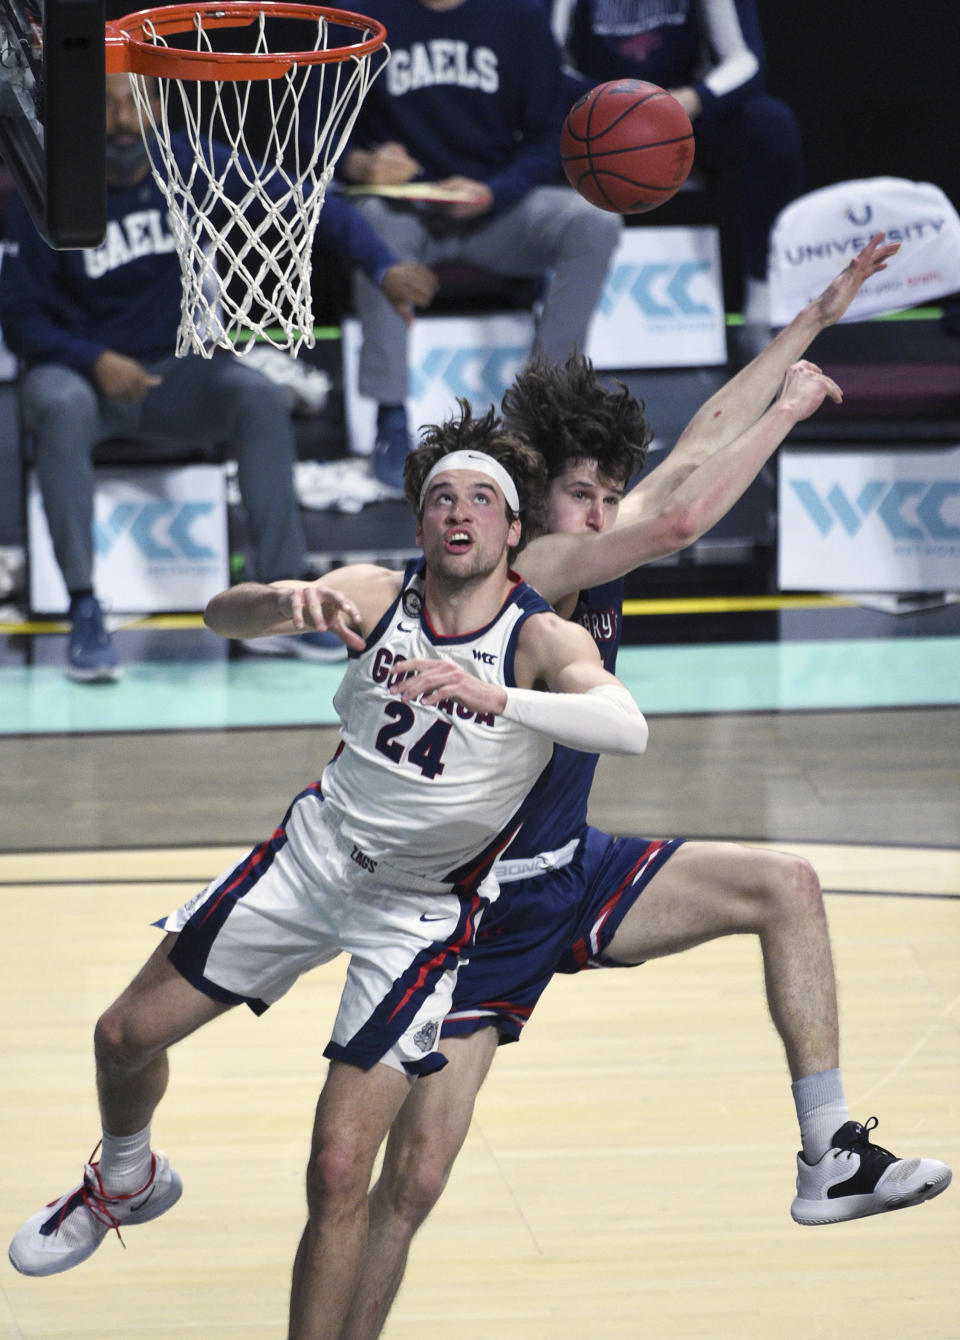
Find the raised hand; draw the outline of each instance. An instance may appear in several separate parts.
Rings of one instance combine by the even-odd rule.
[[[842,392],[839,386],[816,365],[806,360],[802,360],[788,367],[776,401],[793,414],[797,422],[809,417],[822,403],[827,396],[838,404],[842,403]]]
[[[823,326],[833,324],[844,314],[865,281],[886,268],[886,262],[900,250],[900,243],[884,243],[885,233],[878,233],[872,237],[868,243],[838,276],[831,283],[814,303]]]

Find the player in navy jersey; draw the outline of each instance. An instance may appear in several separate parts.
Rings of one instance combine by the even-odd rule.
[[[499,1044],[516,1039],[553,972],[639,964],[726,934],[756,934],[762,950],[769,1010],[785,1048],[803,1144],[792,1216],[801,1224],[835,1222],[919,1202],[946,1189],[951,1170],[937,1160],[901,1160],[869,1142],[867,1128],[849,1119],[839,1075],[836,994],[828,933],[817,876],[805,860],[728,843],[611,837],[586,825],[587,804],[596,758],[559,748],[546,802],[533,813],[495,868],[501,891],[460,974],[442,1036],[448,1068],[415,1088],[390,1133],[380,1180],[371,1192],[369,1251],[342,1340],[366,1340],[379,1334],[402,1276],[411,1238],[440,1195],[471,1120],[475,1098]],[[840,317],[863,282],[896,250],[878,238],[756,360],[701,407],[664,463],[623,497],[628,481],[643,461],[650,433],[640,405],[622,388],[602,386],[586,358],[572,357],[563,368],[534,363],[504,396],[504,421],[540,451],[548,467],[547,536],[532,542],[517,565],[557,610],[589,630],[608,669],[613,667],[619,643],[623,576],[640,563],[683,547],[718,521],[791,428],[840,390],[813,364],[795,361],[819,331]]]
[[[151,1118],[167,1087],[169,1047],[239,1003],[259,1014],[283,995],[305,971],[346,951],[351,958],[327,1055],[331,1062],[318,1105],[307,1177],[308,1220],[294,1268],[289,1335],[297,1340],[338,1334],[352,1296],[366,1230],[366,1197],[374,1158],[413,1081],[444,1066],[437,1044],[459,963],[497,886],[489,872],[548,786],[556,742],[578,750],[642,753],[647,725],[629,693],[604,667],[586,631],[562,619],[509,567],[542,486],[543,466],[535,451],[503,428],[492,412],[477,422],[464,405],[460,419],[433,429],[417,452],[415,506],[423,558],[402,573],[369,565],[348,565],[321,582],[242,583],[211,600],[206,621],[223,636],[267,636],[313,628],[337,631],[349,649],[349,665],[336,697],[343,741],[320,781],[297,797],[273,835],[159,924],[167,934],[145,966],[97,1023],[97,1085],[103,1131],[101,1158],[87,1166],[82,1183],[31,1217],[11,1242],[10,1261],[24,1275],[58,1274],[88,1259],[111,1229],[155,1219],[176,1203],[182,1184],[165,1155],[150,1151]]]

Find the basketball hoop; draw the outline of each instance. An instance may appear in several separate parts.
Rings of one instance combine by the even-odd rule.
[[[311,280],[314,232],[327,188],[368,89],[385,62],[372,69],[374,53],[387,54],[384,25],[351,12],[284,0],[232,0],[224,4],[204,0],[141,11],[107,24],[106,72],[129,74],[154,177],[166,202],[183,278],[183,295],[176,353],[210,356],[218,345],[241,355],[262,338],[293,354],[314,344]],[[309,39],[299,51],[276,50],[278,21],[298,20]],[[251,51],[215,50],[210,33],[221,28],[245,29]],[[263,90],[266,106],[260,131],[264,143],[255,142],[250,102],[256,89]],[[190,33],[190,46],[172,45],[168,37]]]

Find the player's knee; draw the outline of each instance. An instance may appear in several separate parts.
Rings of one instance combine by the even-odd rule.
[[[95,1054],[99,1064],[110,1068],[134,1070],[139,1069],[151,1059],[155,1049],[150,1049],[140,1036],[135,1021],[121,1005],[115,1004],[106,1011],[97,1022],[94,1033]]]
[[[769,889],[777,910],[805,917],[824,915],[822,892],[818,876],[810,863],[801,857],[785,853],[778,853]]]
[[[327,1136],[316,1139],[307,1167],[306,1186],[308,1209],[312,1219],[327,1219],[342,1213],[350,1213],[366,1198],[369,1181],[370,1168],[353,1141],[341,1134],[332,1133]]]
[[[413,1232],[422,1224],[438,1201],[447,1183],[452,1162],[437,1158],[435,1154],[421,1151],[419,1157],[404,1162],[403,1166],[385,1179],[383,1190],[388,1202],[391,1215]]]

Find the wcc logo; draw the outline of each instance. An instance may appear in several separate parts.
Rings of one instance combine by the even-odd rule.
[[[145,502],[119,501],[112,505],[106,515],[96,518],[94,526],[94,541],[97,558],[105,558],[124,535],[149,562],[196,562],[216,559],[215,551],[195,537],[192,529],[216,507],[212,502],[185,502],[159,501]]]
[[[483,346],[451,347],[435,346],[427,351],[411,370],[411,396],[418,400],[439,389],[455,397],[463,397],[472,402],[499,404],[504,392],[526,359],[529,351],[526,345],[493,347]]]
[[[838,526],[851,538],[855,537],[870,518],[875,517],[895,542],[960,542],[960,483],[940,480],[869,481],[856,494],[850,495],[836,482],[823,494],[807,479],[791,479],[790,485],[819,534],[825,538]]]
[[[650,320],[671,320],[710,317],[715,316],[715,306],[705,302],[696,296],[697,280],[711,272],[712,266],[709,260],[688,260],[679,262],[617,263],[612,267],[598,307],[603,315],[610,315],[621,302],[630,301]]]

